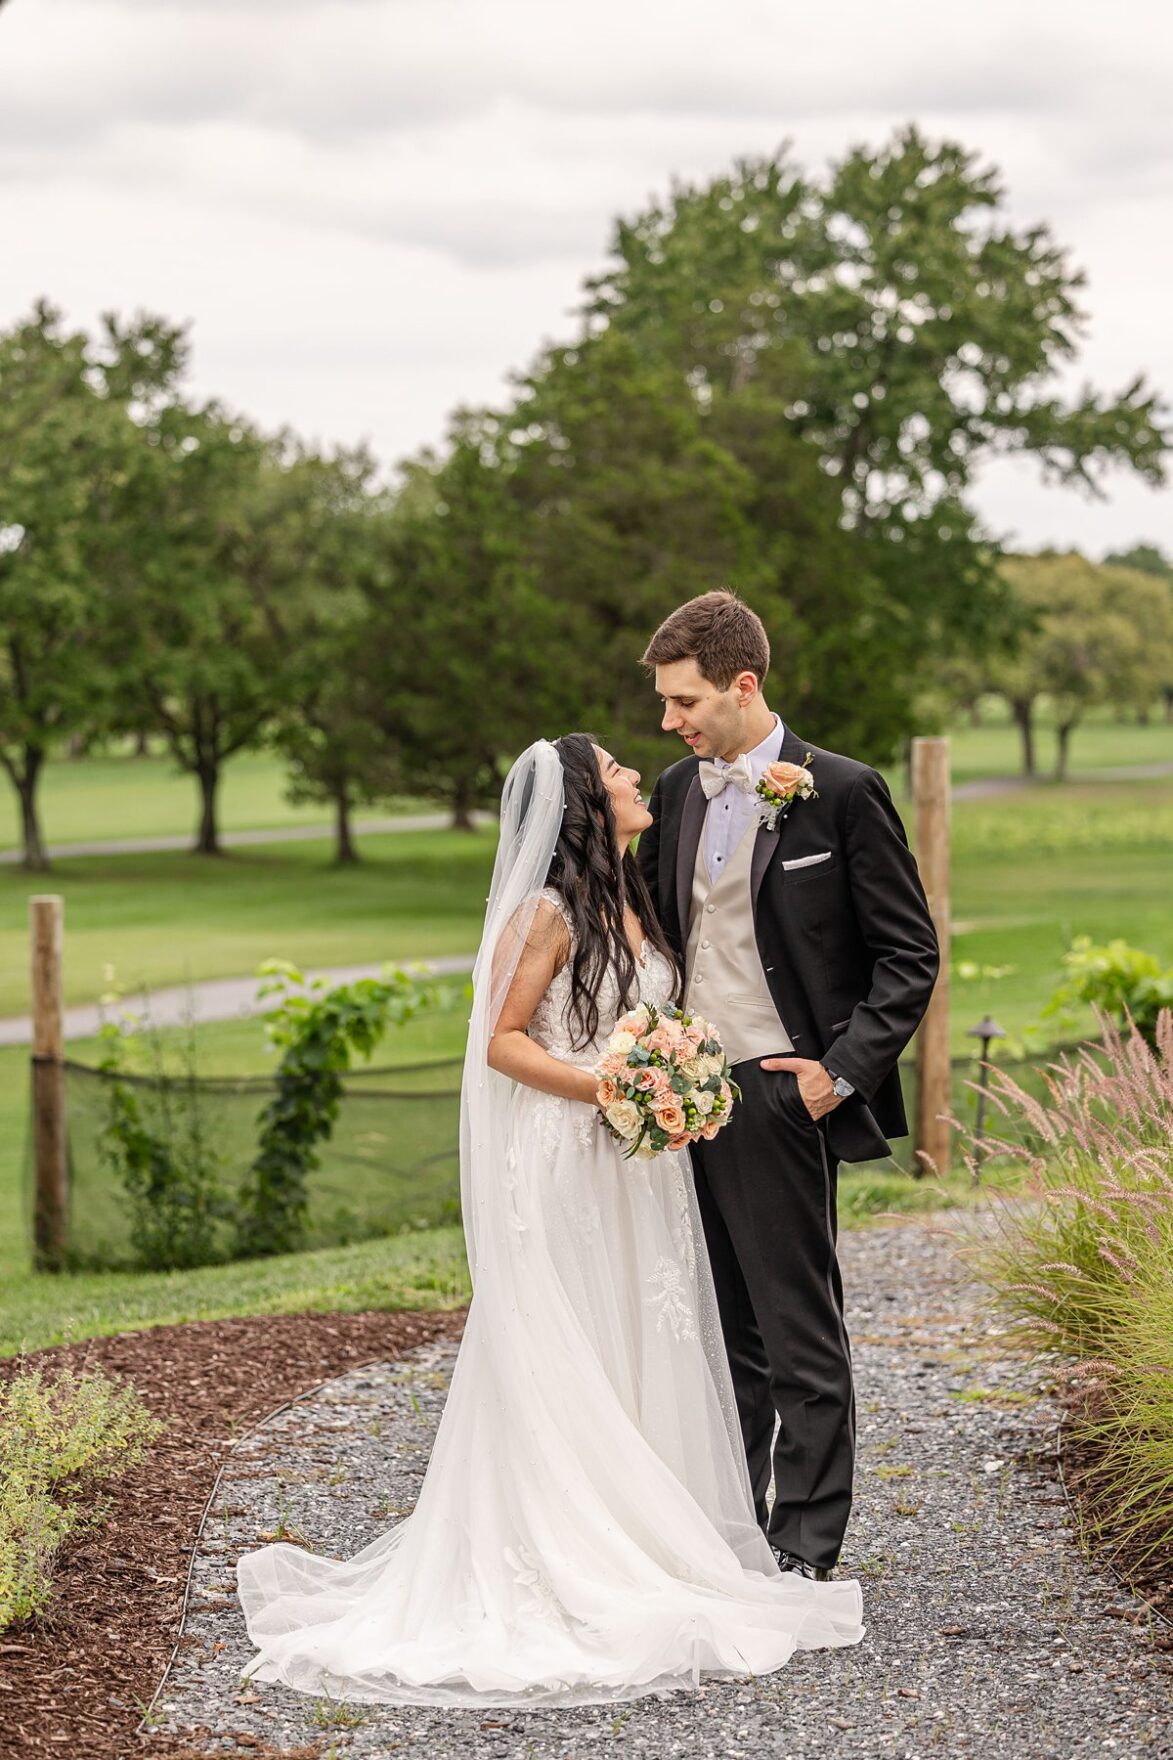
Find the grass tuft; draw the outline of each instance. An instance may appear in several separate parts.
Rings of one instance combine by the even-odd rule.
[[[1094,1461],[1087,1484],[1100,1537],[1127,1548],[1134,1560],[1173,1545],[1173,1011],[1159,1017],[1156,1047],[1104,1021],[1101,1042],[1051,1067],[1045,1099],[1030,1097],[1002,1071],[993,1080],[998,1106],[1022,1133],[1023,1142],[1005,1147],[1026,1169],[1024,1196],[998,1206],[996,1238],[969,1249],[975,1265],[1012,1321],[1012,1333],[1021,1343],[1073,1359],[1068,1384],[1075,1410],[1070,1436]]]

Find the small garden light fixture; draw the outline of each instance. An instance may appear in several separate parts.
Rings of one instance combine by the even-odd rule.
[[[989,1049],[993,1040],[1007,1037],[1005,1030],[987,1014],[973,1027],[968,1030],[967,1035],[981,1040],[980,1067],[974,1142],[974,1175],[975,1183],[980,1177],[980,1168],[984,1153],[984,1130],[989,1072]]]

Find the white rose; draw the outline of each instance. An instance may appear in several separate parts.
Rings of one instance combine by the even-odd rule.
[[[625,1056],[635,1047],[637,1041],[635,1035],[629,1031],[617,1031],[611,1038],[609,1049]]]
[[[608,1122],[619,1135],[627,1139],[633,1139],[638,1135],[643,1121],[640,1110],[632,1100],[616,1100],[604,1113]]]
[[[705,1117],[712,1111],[715,1096],[710,1092],[703,1090],[694,1090],[690,1097],[698,1112]]]

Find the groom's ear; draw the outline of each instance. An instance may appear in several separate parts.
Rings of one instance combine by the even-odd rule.
[[[745,670],[737,675],[733,682],[737,692],[739,706],[745,709],[761,692],[761,682],[755,673],[749,670]]]

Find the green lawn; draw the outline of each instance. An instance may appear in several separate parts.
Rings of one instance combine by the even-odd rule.
[[[168,855],[62,862],[50,883],[67,897],[67,991],[71,1002],[95,996],[103,987],[103,968],[113,963],[123,984],[246,973],[271,954],[311,965],[472,951],[477,939],[494,848],[490,832],[473,835],[412,833],[369,839],[365,864],[351,872],[331,868],[327,843],[259,847],[218,862]],[[1061,955],[1076,933],[1125,938],[1173,962],[1173,779],[1035,789],[954,806],[954,1054],[973,1054],[965,1030],[988,1010],[1016,1034],[1035,1019],[1061,974]],[[132,1274],[32,1279],[21,1191],[27,1105],[27,1054],[0,1051],[0,1349],[194,1315],[457,1300],[466,1290],[458,1236],[450,1227],[267,1262],[161,1276]],[[0,1011],[25,1006],[27,877],[0,869]],[[236,1022],[202,1028],[198,1046],[202,1074],[255,1073],[267,1067],[259,1023]],[[931,1199],[927,1190],[890,1171],[867,1169],[845,1175],[840,1202],[846,1222]],[[459,1056],[465,1020],[461,1010],[441,1019],[420,1020],[394,1036],[380,1062]],[[973,980],[959,976],[965,964],[979,969]]]
[[[106,969],[113,966],[124,988],[251,974],[265,958],[276,954],[302,964],[342,965],[473,952],[477,945],[492,866],[494,839],[490,829],[469,833],[406,832],[364,839],[364,861],[354,868],[334,869],[327,842],[256,846],[217,859],[173,853],[61,860],[43,883],[9,867],[0,871],[0,1015],[27,1009],[27,898],[36,891],[56,891],[65,897],[67,1003],[95,1000],[107,988]]]
[[[196,779],[179,771],[168,756],[155,752],[141,759],[128,754],[72,760],[58,757],[45,765],[40,796],[42,827],[49,844],[195,833],[199,810]],[[221,830],[258,829],[304,824],[329,824],[331,809],[320,804],[291,805],[285,797],[285,770],[278,756],[268,752],[251,752],[238,755],[226,764],[218,801]],[[0,849],[20,844],[20,822],[13,791],[6,787],[6,805],[0,815]],[[429,804],[394,800],[369,809],[372,815],[424,807]]]

